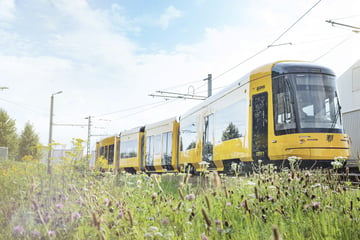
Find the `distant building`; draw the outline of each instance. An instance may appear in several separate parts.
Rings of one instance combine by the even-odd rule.
[[[340,76],[338,78],[337,83],[339,91],[339,95],[341,103],[343,116],[343,121],[345,132],[350,136],[351,142],[351,159],[359,159],[360,153],[360,60],[359,60],[345,72]]]
[[[0,160],[7,160],[8,158],[8,148],[6,147],[0,147]]]

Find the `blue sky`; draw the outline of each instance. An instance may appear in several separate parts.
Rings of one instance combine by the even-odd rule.
[[[0,0],[0,86],[10,88],[0,92],[0,106],[16,121],[19,134],[27,120],[31,122],[40,136],[42,143],[46,144],[48,136],[50,95],[60,90],[64,93],[55,96],[54,123],[86,124],[85,116],[94,116],[93,135],[116,134],[122,130],[179,115],[194,105],[197,101],[168,101],[147,96],[159,89],[187,93],[188,89],[195,88],[198,95],[206,95],[206,87],[202,81],[210,72],[216,77],[263,49],[262,53],[247,61],[215,80],[213,86],[215,91],[243,76],[256,67],[277,60],[291,59],[313,61],[332,68],[339,76],[360,57],[360,33],[356,34],[347,28],[334,27],[324,21],[329,19],[354,26],[360,26],[360,0],[339,1],[335,0],[258,0],[229,0],[225,1],[207,0],[182,1],[116,0],[34,0],[30,1]],[[87,128],[55,126],[53,136],[55,141],[66,144],[74,137],[87,138]],[[266,48],[281,35],[276,44],[291,43],[283,46]],[[295,25],[289,29],[299,18],[315,4],[314,8]],[[92,137],[93,142],[102,137]]]

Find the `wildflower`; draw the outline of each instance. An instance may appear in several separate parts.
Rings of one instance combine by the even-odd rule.
[[[159,228],[154,226],[150,226],[148,229],[149,232],[155,232],[159,231]]]
[[[124,218],[125,214],[123,211],[120,211],[119,214],[119,216],[121,219]]]
[[[232,205],[231,202],[226,202],[226,205],[227,207]]]
[[[162,225],[169,225],[170,222],[168,218],[166,217],[162,220],[161,224],[162,222]]]
[[[313,210],[319,209],[320,207],[320,202],[312,202],[312,206]]]
[[[65,206],[61,203],[59,203],[55,205],[56,209],[61,209]]]
[[[208,238],[205,233],[202,233],[201,235],[201,239],[204,240],[208,240]]]
[[[45,223],[48,223],[51,219],[51,215],[48,213],[47,213],[44,218]]]
[[[215,222],[217,226],[221,226],[221,220],[217,219],[216,221],[215,219]]]
[[[276,187],[271,185],[271,186],[268,187],[268,189],[276,189]]]
[[[50,237],[56,237],[56,232],[53,230],[52,230],[48,231],[49,238]]]
[[[341,168],[343,166],[343,162],[339,161],[332,161],[331,164],[333,167],[333,168],[338,169],[336,168]]]
[[[335,161],[342,162],[344,162],[348,159],[346,157],[338,156],[339,157],[335,157],[334,160]]]
[[[41,232],[37,230],[34,230],[31,234],[32,238],[35,239],[40,239],[41,237]]]
[[[137,180],[137,185],[140,185],[142,183],[141,180]]]
[[[257,184],[255,182],[249,181],[247,183],[248,186],[255,186]]]
[[[156,200],[158,195],[155,191],[153,194],[152,192],[152,199],[155,200]]]
[[[80,196],[78,200],[77,199],[77,203],[80,205],[83,205],[84,207],[85,203],[85,202],[81,196]]]
[[[147,238],[152,239],[153,237],[151,233],[145,233],[144,236],[145,240]]]
[[[19,225],[18,225],[14,227],[13,230],[14,234],[19,235],[23,235],[25,230],[23,226]]]
[[[321,184],[319,183],[317,183],[313,185],[310,187],[313,188],[321,187]]]
[[[109,204],[109,199],[107,198],[106,197],[103,201],[104,204],[107,205]]]
[[[157,232],[153,234],[155,235],[153,236],[157,239],[159,239],[155,237],[159,237],[162,238],[163,236],[161,232]]]
[[[75,212],[73,213],[72,214],[72,219],[74,220],[78,220],[81,216],[79,212]]]
[[[288,161],[292,164],[294,164],[297,160],[301,160],[301,157],[291,156],[289,158],[288,156]]]
[[[196,197],[195,194],[189,194],[187,195],[186,195],[185,199],[190,201],[195,200]]]
[[[309,204],[307,204],[304,206],[304,210],[307,211],[309,208]]]

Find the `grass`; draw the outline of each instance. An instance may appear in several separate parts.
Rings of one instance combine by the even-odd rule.
[[[76,165],[74,161],[63,161],[67,163],[53,166],[51,175],[47,174],[46,166],[37,162],[20,162],[6,161],[0,163],[0,239],[7,239],[360,239],[359,223],[360,219],[360,192],[358,187],[340,181],[333,172],[289,170],[276,173],[265,166],[260,173],[245,177],[232,177],[222,176],[221,181],[216,173],[205,173],[197,178],[189,178],[184,174],[149,175],[143,174],[134,175],[124,174],[116,175],[87,170]]]

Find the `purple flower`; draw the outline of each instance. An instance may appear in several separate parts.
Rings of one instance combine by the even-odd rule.
[[[48,231],[49,238],[50,237],[56,237],[56,232],[53,230],[52,230]]]
[[[14,234],[19,235],[23,235],[25,230],[23,226],[19,225],[18,225],[14,227],[13,230]]]
[[[80,196],[78,200],[77,199],[77,203],[84,206],[85,204],[85,202],[81,196]]]
[[[208,238],[205,233],[202,233],[201,235],[201,239],[204,240],[208,240]]]
[[[319,209],[320,207],[320,202],[312,202],[312,206],[313,210]]]
[[[168,225],[170,222],[168,218],[166,216],[162,221],[162,225]]]
[[[103,201],[104,204],[107,205],[109,204],[109,199],[107,198],[106,197]]]
[[[34,230],[31,234],[32,238],[35,239],[40,239],[41,237],[41,232],[37,230]]]
[[[72,214],[72,219],[74,220],[78,220],[81,216],[79,212],[75,212],[73,213]]]
[[[226,202],[226,205],[227,207],[232,205],[231,202]]]
[[[186,195],[185,199],[190,201],[195,200],[196,197],[195,194],[188,194],[190,195]]]
[[[59,203],[55,205],[56,209],[61,209],[65,206],[61,203]]]

